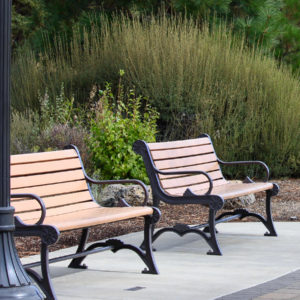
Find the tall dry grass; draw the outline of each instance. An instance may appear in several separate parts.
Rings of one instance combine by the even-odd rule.
[[[32,105],[39,90],[48,89],[50,93],[57,93],[62,81],[65,83],[66,92],[73,93],[78,101],[84,101],[88,96],[88,92],[93,84],[102,84],[106,81],[113,81],[121,68],[125,70],[124,78],[129,86],[135,85],[139,92],[149,98],[151,102],[160,112],[161,139],[177,139],[194,137],[203,132],[209,133],[214,141],[218,155],[226,160],[249,159],[258,159],[266,161],[270,165],[274,176],[300,176],[300,83],[287,67],[278,65],[274,59],[262,54],[258,49],[249,49],[244,45],[243,38],[234,36],[228,27],[222,26],[214,27],[207,24],[196,24],[190,20],[179,17],[170,19],[164,16],[133,20],[123,16],[113,18],[110,22],[104,17],[97,23],[102,25],[93,27],[91,32],[75,30],[73,42],[69,45],[65,45],[62,40],[56,41],[56,48],[36,59],[31,54],[27,54],[22,58],[14,62],[13,76],[19,79],[14,82],[12,90],[15,104],[21,106]]]

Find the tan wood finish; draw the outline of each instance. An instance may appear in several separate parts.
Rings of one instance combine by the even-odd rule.
[[[69,230],[82,228],[86,228],[97,225],[129,219],[143,216],[150,215],[154,212],[151,207],[111,207],[113,208],[100,207],[98,206],[87,209],[57,215],[47,216],[43,224],[54,224],[61,231],[65,231]],[[26,219],[28,223],[33,223],[37,221],[38,215],[35,219]]]
[[[64,170],[77,169],[81,168],[81,165],[78,159],[79,158],[71,158],[71,159],[52,161],[40,162],[25,164],[19,164],[11,165],[11,173],[15,176],[26,175],[39,174],[49,172],[55,172]]]
[[[214,184],[211,194],[214,195],[220,195],[226,200],[246,195],[263,191],[270,190],[273,188],[273,184],[268,182],[264,183],[265,182],[254,183],[248,184],[250,183],[232,183],[227,181],[227,182],[220,184]],[[206,192],[205,188],[209,188],[207,183],[205,187],[194,186],[190,186],[190,188],[195,194],[202,195]],[[168,190],[169,193],[175,196],[181,195],[185,192],[186,188]]]
[[[195,184],[203,182],[208,182],[207,176],[203,175],[193,175],[191,176],[187,176],[170,179],[168,179],[164,178],[161,182],[162,187],[166,189],[168,188],[175,187],[180,187],[184,186],[188,187]],[[213,180],[219,179],[223,179],[222,173],[219,171],[216,171],[208,173]]]
[[[68,230],[87,227],[141,216],[151,215],[153,211],[151,207],[105,208],[100,206],[94,202],[89,190],[79,158],[75,150],[68,150],[16,155],[11,156],[11,194],[21,194],[28,193],[35,194],[42,198],[46,208],[46,217],[43,224],[55,225],[60,230]],[[12,198],[12,203],[15,208],[16,214],[24,222],[28,224],[33,224],[38,221],[41,215],[40,206],[36,200],[27,198]]]
[[[152,153],[153,149],[154,150],[171,149],[182,148],[190,146],[194,146],[207,144],[211,144],[210,139],[208,138],[203,138],[201,139],[195,139],[183,140],[166,142],[154,143],[149,143],[147,144]]]
[[[152,157],[155,160],[171,159],[173,158],[186,157],[190,156],[201,155],[210,153],[214,153],[214,149],[213,149],[212,145],[203,145],[199,146],[191,147],[179,148],[171,149],[156,151],[151,151]]]
[[[181,236],[190,233],[199,233],[208,243],[211,249],[207,254],[214,255],[223,255],[218,244],[216,233],[216,224],[221,222],[230,221],[234,219],[243,219],[247,217],[257,218],[269,231],[264,235],[273,236],[277,235],[273,222],[271,210],[271,197],[276,195],[280,189],[276,183],[262,182],[253,182],[247,176],[245,182],[230,182],[224,178],[220,166],[253,164],[260,165],[266,173],[266,178],[268,181],[269,173],[269,169],[263,162],[257,161],[221,162],[217,156],[210,138],[207,134],[203,134],[197,139],[152,143],[146,143],[145,141],[139,140],[134,143],[133,148],[136,153],[142,156],[151,184],[153,199],[153,204],[158,208],[161,202],[172,204],[177,206],[182,205],[198,204],[204,206],[209,210],[208,217],[208,222],[203,224],[191,223],[195,225],[180,224],[178,218],[175,220],[175,226],[160,228],[154,233],[153,240],[155,241],[159,236],[165,232],[174,232]],[[224,200],[233,199],[242,196],[256,193],[265,191],[266,199],[265,203],[266,213],[266,217],[243,208],[238,208],[231,211],[226,210],[221,211],[224,206]]]
[[[215,154],[211,153],[212,154],[207,154],[195,156],[183,157],[177,159],[161,160],[154,160],[155,164],[158,169],[163,170],[175,168],[190,166],[207,163],[214,162],[217,160]]]
[[[11,178],[11,188],[13,189],[25,187],[36,186],[42,185],[62,182],[69,181],[84,179],[84,175],[81,169],[79,170],[75,170],[58,172],[38,175],[14,177]]]
[[[69,182],[63,183],[52,184],[41,186],[31,187],[25,188],[11,189],[11,193],[33,193],[38,195],[42,197],[60,194],[64,194],[68,193],[81,191],[88,190],[88,187],[85,180],[80,180],[78,181]]]
[[[66,205],[89,201],[93,201],[89,191],[84,191],[82,192],[72,193],[55,196],[49,197],[43,197],[43,201],[48,209],[51,208]],[[27,198],[26,197],[26,202],[24,198],[15,198],[11,200],[11,201],[17,212],[26,212],[34,210],[39,210],[40,206],[36,200],[31,200]]]
[[[174,168],[164,170],[169,172],[178,171],[198,171],[200,170],[206,172],[218,171],[220,170],[219,165],[215,160],[215,162],[204,164],[200,164],[191,166]],[[159,174],[160,179],[169,178],[167,179],[178,177],[186,176],[186,174],[184,175],[178,175],[180,174],[174,175],[167,175]]]
[[[208,182],[203,182],[198,184],[192,185],[190,185],[182,187],[173,188],[165,189],[165,191],[171,195],[183,195],[187,188],[189,188],[193,191],[202,191],[204,195],[204,193],[206,193],[209,187],[210,186]],[[218,180],[213,181],[213,186],[215,187],[217,186],[226,184],[226,180],[222,179]]]
[[[24,164],[34,162],[40,162],[45,161],[58,160],[72,158],[77,158],[77,154],[75,150],[73,149],[69,149],[71,150],[65,150],[46,152],[33,153],[12,155],[11,158],[11,165],[18,164]]]
[[[212,144],[209,138],[196,139],[148,144],[154,164],[159,169],[166,172],[179,171],[206,171],[213,181],[213,188],[211,194],[223,196],[224,200],[271,189],[273,188],[273,183],[255,183],[251,184],[233,183],[224,179]],[[203,175],[180,174],[174,175],[167,175],[159,174],[160,183],[162,187],[168,195],[181,196],[188,188],[196,194],[202,195],[206,193],[209,187],[209,183],[207,177]]]

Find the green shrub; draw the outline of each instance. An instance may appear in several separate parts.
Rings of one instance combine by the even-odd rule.
[[[13,105],[20,108],[37,104],[37,91],[47,89],[50,99],[54,99],[61,89],[61,82],[65,83],[65,93],[67,98],[74,96],[77,101],[84,102],[89,101],[89,92],[96,83],[103,85],[105,81],[115,83],[118,79],[116,75],[119,69],[127,70],[123,78],[125,86],[135,86],[138,93],[147,97],[151,106],[156,108],[160,114],[159,125],[161,139],[177,139],[194,137],[205,131],[212,136],[218,154],[223,160],[254,159],[264,160],[271,168],[273,176],[300,176],[300,87],[299,80],[287,67],[279,66],[276,60],[265,55],[257,49],[250,49],[246,47],[243,39],[233,35],[229,27],[220,25],[216,27],[205,24],[198,24],[182,17],[168,18],[164,16],[156,17],[139,18],[115,17],[110,21],[103,17],[99,21],[101,27],[94,26],[88,31],[74,30],[72,44],[66,45],[60,38],[56,42],[56,51],[42,54],[37,60],[31,55],[24,56],[25,61],[17,60],[13,68],[13,76],[19,79],[12,82]],[[235,173],[228,170],[228,176]]]
[[[135,154],[132,149],[133,142],[139,139],[144,139],[148,141],[155,141],[157,113],[146,103],[146,99],[140,96],[136,96],[134,90],[131,90],[127,93],[124,92],[123,86],[119,83],[118,93],[114,97],[110,84],[106,84],[105,90],[100,91],[100,98],[95,108],[95,118],[91,123],[91,135],[88,141],[94,166],[100,170],[102,179],[136,178],[148,183],[148,178],[141,157]]]
[[[198,25],[188,19],[160,17],[141,21],[124,19],[114,20],[109,31],[102,32],[103,50],[101,57],[102,64],[105,68],[115,70],[118,66],[127,70],[124,79],[128,84],[135,85],[138,92],[151,99],[151,103],[160,113],[161,139],[178,139],[195,137],[204,131],[212,136],[218,155],[225,160],[263,160],[270,166],[273,176],[300,176],[300,81],[286,66],[278,66],[276,60],[263,54],[259,50],[246,48],[242,39],[235,37],[226,25],[211,28],[206,24]],[[233,175],[229,168],[224,174]]]

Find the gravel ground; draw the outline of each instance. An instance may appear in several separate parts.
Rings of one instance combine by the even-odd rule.
[[[271,181],[278,183],[280,187],[280,191],[278,195],[272,198],[272,205],[273,219],[276,221],[300,221],[300,179],[286,179],[284,180],[277,180]],[[163,227],[167,225],[173,225],[177,223],[193,224],[206,222],[208,214],[207,209],[198,205],[172,206],[166,204],[161,207],[162,217],[157,227]],[[143,228],[143,219],[134,219],[115,223],[96,226],[91,230],[89,241],[99,240],[142,230]],[[39,239],[34,237],[28,237],[24,238],[17,237],[15,240],[20,257],[36,254],[39,250]],[[77,244],[80,236],[80,231],[75,230],[68,232],[62,233],[57,244],[53,245],[49,250],[52,251],[62,248],[69,247]],[[265,210],[264,203],[264,193],[256,194],[256,199],[255,203],[251,204],[247,209],[263,214]],[[249,218],[243,221],[256,221]]]

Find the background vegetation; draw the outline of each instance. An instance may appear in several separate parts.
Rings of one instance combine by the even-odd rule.
[[[68,0],[63,1],[55,0],[51,1],[41,0],[13,0],[13,45],[15,49],[26,43],[30,43],[35,51],[40,51],[45,49],[44,39],[45,35],[50,36],[51,42],[56,34],[62,34],[70,40],[72,36],[71,32],[74,25],[89,26],[89,13],[98,14],[103,12],[110,16],[115,13],[122,12],[132,17],[164,11],[168,16],[181,12],[199,20],[214,18],[214,22],[226,22],[232,26],[234,31],[238,33],[245,33],[248,43],[254,45],[258,44],[263,46],[266,51],[274,52],[277,58],[292,65],[295,71],[300,68],[300,2],[296,0],[220,0],[216,1],[206,0],[199,1],[189,0],[117,0],[113,1],[109,0],[80,0],[76,1]]]
[[[14,55],[12,90],[13,109],[12,144],[16,152],[32,150],[22,145],[34,145],[34,150],[43,150],[51,145],[57,146],[68,140],[85,141],[82,146],[87,155],[91,155],[93,163],[102,169],[102,175],[106,177],[131,177],[135,174],[104,174],[107,168],[98,159],[105,154],[96,153],[100,142],[109,154],[108,145],[118,144],[118,131],[124,127],[135,136],[127,139],[126,148],[130,147],[135,138],[153,139],[156,131],[155,122],[158,114],[153,110],[145,110],[145,104],[139,104],[143,97],[133,96],[137,101],[130,112],[140,106],[139,117],[135,122],[141,127],[148,123],[148,129],[144,132],[134,131],[134,127],[127,127],[126,113],[117,103],[120,93],[118,70],[124,69],[123,83],[126,88],[121,93],[125,108],[130,102],[130,88],[135,87],[136,91],[147,98],[147,102],[159,112],[157,139],[177,139],[195,137],[204,131],[210,134],[220,157],[225,160],[255,159],[264,160],[271,168],[272,176],[300,176],[300,85],[297,73],[297,52],[298,17],[295,11],[288,13],[288,8],[298,6],[296,2],[268,1],[249,1],[244,6],[238,1],[212,1],[203,1],[201,6],[191,1],[173,1],[165,2],[164,12],[150,14],[151,6],[147,1],[141,5],[132,1],[123,6],[109,5],[109,1],[102,1],[103,9],[110,12],[121,7],[129,14],[86,14],[93,6],[96,11],[100,4],[95,1],[78,10],[82,14],[67,18],[69,23],[58,18],[46,36],[36,27],[31,36],[20,40]],[[93,116],[93,108],[99,100],[97,92],[107,81],[112,83],[106,90],[109,101],[100,119]],[[283,58],[293,64],[288,67],[273,58],[274,51],[278,58]],[[120,161],[132,165],[127,159],[133,154],[129,152]],[[30,46],[25,42],[36,40],[40,41]],[[184,11],[185,15],[176,15],[173,11]],[[230,176],[235,173],[229,170],[224,173]],[[45,4],[43,8],[46,13],[50,8]],[[33,141],[34,132],[40,137]],[[284,46],[285,42],[290,43],[289,47]],[[287,27],[279,27],[285,22]],[[54,35],[57,29],[61,34]],[[107,120],[116,120],[109,124]]]

